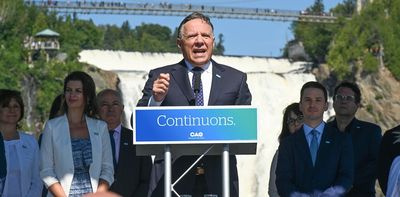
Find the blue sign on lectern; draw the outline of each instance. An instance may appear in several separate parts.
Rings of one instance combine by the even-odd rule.
[[[203,143],[207,144],[230,143],[257,143],[257,108],[248,106],[209,106],[199,107],[190,106],[186,107],[138,107],[133,110],[134,144],[196,144]]]

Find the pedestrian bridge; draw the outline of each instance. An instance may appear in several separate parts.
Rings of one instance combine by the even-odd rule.
[[[34,6],[44,8],[62,14],[106,14],[129,15],[141,15],[176,16],[185,16],[195,11],[203,13],[213,18],[228,19],[258,20],[273,21],[298,21],[322,23],[333,23],[339,18],[331,13],[309,13],[305,11],[285,10],[262,8],[248,8],[232,7],[212,6],[197,4],[173,4],[164,2],[158,3],[136,3],[129,1],[100,1],[94,0],[92,1],[80,0],[24,0],[25,4],[29,6]]]

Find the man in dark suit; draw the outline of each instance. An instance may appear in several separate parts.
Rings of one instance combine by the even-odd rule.
[[[381,129],[378,125],[371,123],[359,120],[355,116],[355,115],[360,105],[361,97],[361,92],[357,84],[348,82],[342,82],[334,89],[333,105],[336,115],[334,121],[327,123],[342,132],[349,133],[352,137],[354,157],[354,181],[353,186],[346,196],[353,197],[375,197],[375,184],[377,177],[377,170],[379,147],[382,135],[381,133]]]
[[[382,192],[386,195],[387,195],[388,183],[390,172],[391,167],[396,157],[400,156],[400,125],[398,125],[398,126],[387,131],[385,133],[383,137],[380,145],[378,165],[378,179]]]
[[[323,120],[323,113],[328,109],[327,96],[327,92],[323,85],[317,82],[308,82],[301,88],[300,103],[300,109],[304,115],[303,119],[304,123],[301,129],[283,140],[279,147],[279,151],[278,162],[276,172],[276,183],[278,192],[281,197],[322,195],[323,196],[340,196],[350,189],[353,179],[353,157],[351,139],[349,135],[338,131],[338,130],[326,124]]]
[[[143,197],[147,196],[149,185],[150,174],[152,165],[151,156],[136,156],[136,150],[133,144],[133,131],[122,126],[121,121],[124,106],[122,102],[122,98],[120,93],[114,90],[109,89],[105,89],[97,95],[99,111],[99,115],[102,120],[106,121],[110,132],[110,138],[113,148],[114,170],[115,174],[114,175],[115,179],[110,188],[110,190],[125,197]]]
[[[179,63],[155,69],[150,71],[148,79],[143,90],[143,96],[137,106],[179,106],[202,105],[251,105],[251,94],[246,83],[247,77],[245,73],[224,65],[219,64],[211,59],[214,43],[213,25],[208,17],[200,13],[192,13],[183,20],[178,29],[178,33],[177,44],[183,55],[184,59]],[[217,194],[218,196],[222,196],[222,177],[221,156],[205,156],[200,162],[205,171],[205,175],[209,193]],[[164,196],[163,192],[164,188],[163,171],[161,166],[163,161],[156,158],[153,173],[159,176],[151,177],[155,184],[150,189],[150,196]],[[182,156],[173,160],[172,171],[172,183],[198,158],[194,156]],[[239,195],[238,189],[238,179],[236,163],[236,156],[230,156],[230,196],[234,197]],[[187,174],[174,188],[180,194],[191,194],[194,183],[195,172]]]

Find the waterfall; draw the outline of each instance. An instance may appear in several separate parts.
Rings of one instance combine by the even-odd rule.
[[[34,77],[33,77],[29,75],[25,75],[23,78],[22,85],[23,91],[20,92],[23,94],[22,97],[25,98],[25,110],[26,124],[33,134],[36,135],[40,133],[40,129],[38,125],[38,121],[39,122],[33,114],[33,106],[36,106],[36,100],[31,98],[36,98],[36,93],[37,89],[36,84]]]
[[[307,64],[303,62],[290,63],[288,60],[282,59],[247,57],[235,57],[213,56],[213,59],[219,63],[229,65],[248,74],[248,84],[253,97],[252,104],[258,107],[259,113],[259,125],[257,155],[241,155],[237,156],[240,187],[240,196],[248,196],[263,197],[267,196],[270,165],[274,154],[278,146],[277,140],[281,127],[284,108],[290,103],[299,101],[301,86],[308,81],[316,81],[314,75],[305,72]],[[115,72],[121,81],[119,87],[122,91],[125,107],[125,117],[129,118],[133,108],[141,97],[141,91],[147,78],[149,70],[161,66],[178,62],[182,59],[182,54],[162,53],[148,53],[92,50],[87,50],[80,53],[80,61],[88,63],[101,69]]]

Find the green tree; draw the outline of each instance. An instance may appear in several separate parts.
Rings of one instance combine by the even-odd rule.
[[[338,4],[337,6],[332,9],[332,11],[335,15],[336,16],[350,17],[355,13],[356,9],[356,0],[344,0],[343,2]]]
[[[223,34],[219,34],[218,36],[218,40],[214,42],[216,42],[214,49],[213,54],[218,55],[223,55],[225,50],[225,47],[223,45],[224,40],[223,38]]]
[[[334,35],[337,31],[341,24],[339,23],[328,24],[326,23],[320,23],[298,22],[293,22],[291,28],[295,36],[295,40],[297,40],[303,43],[305,50],[311,58],[313,62],[320,63],[326,61],[326,55],[328,52],[328,48],[332,39]],[[322,0],[316,0],[314,4],[311,7],[307,8],[307,12],[316,15],[321,15],[324,11],[324,6]]]
[[[121,50],[123,49],[123,45],[122,42],[119,37],[121,33],[120,29],[117,26],[113,25],[107,25],[103,27],[104,35],[104,43],[103,48],[109,50]]]
[[[335,71],[340,78],[344,78],[353,75],[354,72],[361,70],[367,72],[373,72],[377,70],[379,65],[378,59],[380,54],[381,47],[384,41],[382,27],[386,22],[384,14],[384,4],[378,2],[367,6],[360,15],[353,16],[352,20],[347,22],[342,30],[337,33],[331,46],[328,56],[328,63],[331,67],[333,71]]]
[[[171,51],[170,47],[171,31],[168,27],[159,25],[157,24],[143,24],[141,25],[136,27],[135,30],[136,34],[135,34],[137,38],[139,43],[138,44],[139,48],[137,48],[138,51],[147,52],[169,52]]]
[[[324,13],[324,7],[323,0],[315,0],[314,4],[309,8],[307,9],[308,13],[315,15],[319,15],[323,13]]]

